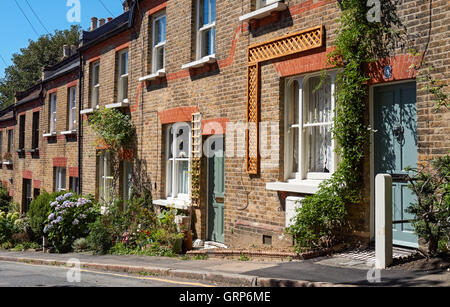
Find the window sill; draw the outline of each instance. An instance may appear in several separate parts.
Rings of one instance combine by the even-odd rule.
[[[272,4],[271,4],[247,14],[243,15],[239,17],[239,21],[249,21],[257,19],[261,19],[268,16],[273,12],[277,11],[281,11],[285,10],[287,7],[286,3],[281,2],[277,2]]]
[[[108,109],[119,108],[127,107],[129,106],[129,102],[128,99],[125,99],[121,102],[116,103],[112,104],[109,104],[104,107]]]
[[[309,194],[315,194],[318,190],[319,185],[324,180],[293,180],[286,182],[271,182],[266,184],[266,190],[278,191],[291,192]]]
[[[203,57],[199,60],[182,65],[182,69],[186,69],[197,68],[203,66],[207,64],[215,63],[216,62],[216,58],[215,54],[214,54]]]
[[[63,131],[59,134],[64,135],[73,135],[77,134],[77,131],[75,130],[70,130],[66,131]]]
[[[173,208],[183,210],[187,210],[190,206],[190,200],[178,199],[163,199],[161,200],[154,200],[153,203],[155,205],[171,208]]]
[[[165,77],[166,76],[166,72],[165,69],[161,69],[154,73],[140,78],[139,79],[140,82],[145,81],[150,81],[155,80],[159,78]]]
[[[56,132],[53,132],[49,133],[43,134],[43,137],[49,137],[56,136]]]
[[[80,112],[81,115],[93,113],[94,111],[99,109],[99,108],[98,104],[95,108],[91,108],[82,110]]]
[[[13,162],[11,161],[5,161],[1,164],[6,165],[13,165]]]

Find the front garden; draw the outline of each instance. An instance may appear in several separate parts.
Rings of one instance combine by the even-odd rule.
[[[17,251],[42,248],[43,238],[51,251],[62,253],[91,251],[95,254],[116,254],[125,255],[130,254],[156,256],[175,256],[181,253],[183,241],[186,232],[180,224],[176,223],[177,209],[167,209],[159,213],[155,211],[151,202],[151,197],[134,193],[124,209],[122,200],[118,199],[103,209],[91,196],[83,197],[70,192],[59,192],[50,194],[45,192],[31,202],[29,212],[25,215],[20,216],[16,206],[12,204],[10,199],[1,199],[9,206],[3,206],[0,212],[0,248],[13,250]],[[6,195],[2,189],[0,196]]]

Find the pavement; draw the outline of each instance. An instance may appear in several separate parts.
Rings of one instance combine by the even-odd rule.
[[[39,252],[22,252],[0,251],[0,269],[5,262],[18,262],[42,265],[66,266],[67,260],[76,259],[80,262],[82,268],[107,272],[115,272],[172,278],[176,278],[223,285],[238,286],[277,287],[281,286],[304,287],[367,286],[394,286],[407,287],[411,286],[440,287],[450,287],[450,271],[434,271],[422,272],[397,270],[374,270],[371,262],[349,257],[343,254],[300,261],[243,261],[211,258],[206,260],[183,260],[179,258],[155,257],[128,255],[124,256],[112,255],[94,256],[89,253],[51,254]]]

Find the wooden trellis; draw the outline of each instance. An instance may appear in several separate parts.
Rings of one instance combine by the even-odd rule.
[[[324,26],[319,26],[292,34],[286,35],[273,40],[267,41],[263,43],[253,45],[248,48],[247,58],[248,62],[247,75],[247,118],[248,126],[246,142],[247,160],[247,174],[257,174],[259,170],[259,124],[260,76],[260,64],[265,61],[276,59],[286,56],[309,50],[322,47],[324,36]]]
[[[194,206],[200,206],[200,189],[201,167],[202,145],[202,117],[201,113],[193,113],[192,116],[192,148],[191,171],[191,204]]]

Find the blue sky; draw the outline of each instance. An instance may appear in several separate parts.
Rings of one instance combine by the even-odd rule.
[[[123,12],[122,0],[79,0],[81,9],[80,22],[69,22],[67,18],[68,11],[75,5],[67,6],[68,2],[78,2],[73,0],[1,0],[0,21],[0,77],[4,77],[4,69],[11,64],[12,53],[20,52],[20,48],[28,46],[28,39],[36,40],[40,35],[47,34],[47,30],[52,34],[56,29],[60,30],[69,28],[73,24],[80,24],[86,31],[89,27],[91,17],[105,18],[110,17],[116,17]],[[20,9],[21,8],[33,26],[26,19]],[[39,22],[38,17],[42,23]]]

